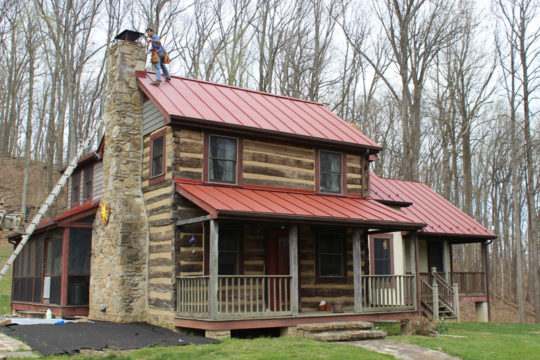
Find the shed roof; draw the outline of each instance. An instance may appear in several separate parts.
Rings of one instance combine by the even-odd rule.
[[[371,148],[376,151],[381,149],[377,143],[370,139],[359,130],[333,113],[322,104],[298,99],[183,77],[172,77],[172,81],[163,83],[158,87],[151,85],[153,74],[146,73],[138,78],[138,83],[143,92],[149,97],[163,114],[167,122],[176,121],[212,125],[215,129],[216,125],[239,129],[247,129],[261,133],[312,139],[315,138],[326,142],[343,143]]]
[[[464,240],[472,240],[476,238],[493,239],[497,236],[491,232],[447,200],[438,194],[426,185],[420,182],[408,181],[396,179],[381,178],[372,173],[370,175],[370,194],[372,198],[381,201],[391,203],[408,203],[412,205],[401,208],[402,213],[414,221],[426,223],[428,225],[420,232],[427,235],[460,237]]]
[[[350,197],[330,195],[322,195],[311,193],[280,190],[271,190],[249,189],[229,186],[209,185],[198,183],[187,183],[181,179],[175,179],[176,187],[178,192],[210,214],[211,218],[228,218],[257,219],[324,223],[331,224],[347,224],[377,228],[401,230],[420,229],[424,224],[415,221],[400,212],[373,200],[369,200],[358,197]]]

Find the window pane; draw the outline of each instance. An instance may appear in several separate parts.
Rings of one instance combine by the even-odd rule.
[[[156,138],[152,141],[152,171],[151,176],[155,176],[159,175],[163,173],[163,150],[164,138],[165,137],[161,136]]]
[[[324,192],[340,192],[341,190],[341,175],[335,174],[333,174],[321,173],[320,178],[320,190]]]
[[[341,172],[341,154],[321,151],[320,154],[320,168],[322,172]]]
[[[342,243],[341,236],[337,234],[320,234],[319,251],[321,253],[342,253]]]
[[[321,253],[320,270],[320,276],[343,276],[343,258],[342,254],[328,255],[328,254],[323,256]]]
[[[391,275],[391,244],[390,239],[386,238],[374,238],[373,243],[374,241],[374,269],[376,275]]]
[[[210,156],[213,158],[217,158],[231,160],[236,160],[236,139],[211,136],[210,145]]]
[[[72,184],[71,199],[71,203],[75,203],[79,202],[80,182],[80,173],[78,172],[72,175]]]
[[[222,229],[219,234],[218,248],[219,252],[218,263],[218,274],[223,275],[235,275],[239,273],[239,264],[240,234],[238,229]]]
[[[92,190],[92,177],[93,173],[91,165],[90,167],[85,168],[84,173],[84,181],[83,198],[88,200],[91,196]]]
[[[214,160],[216,159],[210,161],[210,166],[209,171],[211,180],[219,180],[233,182],[235,181],[235,164],[233,161],[223,160]]]

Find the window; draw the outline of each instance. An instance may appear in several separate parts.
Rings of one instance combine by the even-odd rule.
[[[318,237],[317,248],[318,277],[344,277],[345,249],[344,237],[343,234],[337,233],[320,233]]]
[[[209,164],[208,169],[209,175],[208,177],[209,181],[236,183],[237,153],[237,139],[224,137],[210,136],[209,147]]]
[[[84,169],[83,175],[84,173],[83,194],[83,200],[87,200],[91,198],[92,194],[92,190],[93,172],[93,166],[89,166]]]
[[[321,151],[319,153],[319,189],[321,192],[342,193],[342,157],[340,153]]]
[[[385,234],[383,235],[377,235],[371,236],[371,271],[373,275],[393,275],[393,263],[392,258],[393,254],[392,243],[393,238],[391,234]]]
[[[79,202],[80,186],[80,172],[76,172],[72,175],[71,182],[72,180],[71,195],[71,203],[74,204]]]
[[[164,174],[164,167],[165,169],[164,162],[164,147],[165,143],[164,139],[165,137],[163,133],[159,133],[155,138],[151,138],[151,161],[150,168],[151,170],[150,177],[156,177],[160,175]]]
[[[240,230],[236,229],[221,229],[219,233],[218,250],[219,253],[218,258],[218,275],[235,275],[240,274]]]

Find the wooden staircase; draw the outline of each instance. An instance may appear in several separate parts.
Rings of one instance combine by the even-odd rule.
[[[454,320],[459,321],[459,295],[457,285],[451,285],[432,268],[431,277],[431,281],[425,279],[421,279],[421,311],[423,316],[430,318],[436,321],[440,319],[449,320]],[[435,307],[438,311],[434,311]]]
[[[339,322],[317,323],[298,325],[296,329],[296,335],[300,337],[313,339],[319,341],[333,342],[338,341],[353,341],[373,339],[383,339],[387,334],[385,331],[373,329],[373,324],[369,322],[357,321],[349,321],[347,322]]]

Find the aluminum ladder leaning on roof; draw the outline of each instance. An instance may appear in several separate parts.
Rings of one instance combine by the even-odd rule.
[[[5,276],[9,268],[13,263],[42,219],[56,199],[57,199],[58,195],[77,166],[78,162],[80,158],[90,146],[99,129],[103,125],[103,120],[100,118],[84,142],[79,143],[75,157],[71,161],[59,180],[26,229],[24,234],[20,242],[0,272],[0,280]]]

